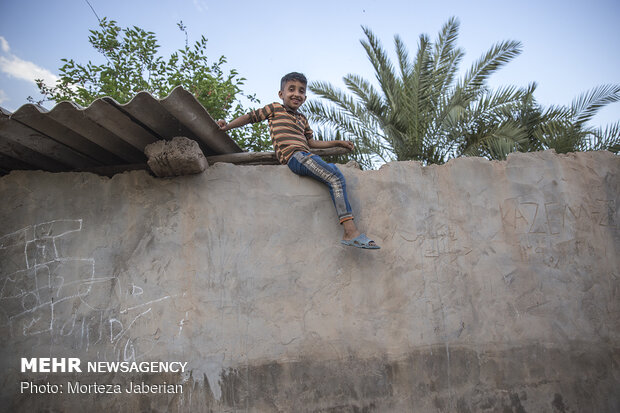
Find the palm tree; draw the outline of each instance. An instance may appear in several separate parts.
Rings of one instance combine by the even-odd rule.
[[[456,47],[459,25],[457,18],[452,18],[442,28],[435,43],[431,43],[426,35],[420,35],[417,53],[412,61],[400,37],[395,36],[397,67],[391,62],[378,40],[368,28],[363,28],[366,38],[361,42],[374,69],[379,89],[358,75],[350,74],[342,78],[353,97],[325,82],[310,83],[310,89],[324,100],[308,102],[309,118],[324,125],[323,140],[330,133],[357,142],[354,157],[366,169],[376,163],[394,160],[416,160],[426,164],[440,164],[459,156],[483,156],[489,159],[505,159],[509,153],[517,151],[527,152],[554,148],[559,153],[592,150],[609,150],[615,153],[620,152],[620,121],[601,129],[587,125],[600,109],[608,104],[620,101],[620,85],[606,85],[597,87],[575,99],[570,106],[552,106],[546,109],[537,103],[534,94],[537,85],[533,83],[526,88],[503,87],[493,91],[487,85],[488,77],[521,52],[521,43],[513,41],[499,42],[477,60],[461,79],[456,78],[464,52]]]
[[[545,110],[534,102],[527,112],[528,116],[539,117],[537,121],[529,123],[534,125],[529,133],[539,144],[542,149],[553,149],[558,153],[597,150],[606,150],[616,153],[620,152],[620,121],[610,125],[605,128],[588,126],[588,122],[597,114],[599,110],[608,104],[620,101],[620,85],[602,85],[582,94],[572,101],[571,106],[553,106]]]
[[[501,157],[506,149],[515,148],[528,140],[526,135],[513,115],[515,110],[532,89],[524,90],[509,86],[494,92],[486,85],[489,76],[518,55],[521,51],[521,43],[514,41],[498,42],[472,66],[460,80],[456,78],[465,52],[455,46],[460,22],[453,17],[442,28],[435,43],[430,42],[427,35],[421,35],[416,56],[412,60],[400,37],[395,35],[395,45],[398,62],[396,69],[378,40],[368,27],[362,28],[367,38],[361,41],[375,72],[379,89],[358,75],[349,74],[342,79],[354,97],[325,82],[312,82],[309,87],[314,93],[328,102],[312,101],[308,104],[309,117],[313,120],[341,132],[345,138],[355,140],[357,148],[356,160],[367,168],[373,161],[416,160],[428,164],[441,164],[453,157],[468,153],[483,153],[490,157]]]

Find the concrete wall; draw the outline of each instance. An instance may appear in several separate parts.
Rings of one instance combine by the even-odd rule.
[[[0,179],[0,333],[2,384],[0,404],[16,411],[90,411],[259,412],[620,412],[620,303],[619,158],[607,152],[563,155],[546,152],[513,155],[504,163],[474,158],[458,159],[440,167],[422,167],[414,162],[391,163],[374,172],[343,167],[359,226],[383,246],[378,252],[340,246],[340,229],[326,189],[312,180],[295,176],[284,166],[238,166],[217,163],[201,175],[160,180],[141,172],[124,173],[110,179],[84,173],[14,172]],[[126,373],[21,373],[20,357],[79,357],[81,361],[187,361],[188,371],[182,374]],[[131,382],[182,384],[182,394],[65,394],[39,394],[20,393],[22,380],[38,384],[75,382],[127,385]]]

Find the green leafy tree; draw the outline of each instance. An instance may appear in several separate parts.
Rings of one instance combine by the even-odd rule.
[[[91,45],[106,58],[103,64],[91,63],[81,64],[72,59],[61,59],[64,63],[60,69],[60,79],[55,85],[47,86],[40,78],[36,81],[44,100],[59,102],[65,100],[73,101],[83,106],[87,106],[98,98],[109,96],[121,103],[127,103],[137,92],[146,91],[159,98],[166,97],[176,86],[182,86],[194,95],[199,102],[205,107],[214,119],[235,117],[246,112],[238,98],[243,95],[241,89],[244,80],[234,69],[226,73],[222,67],[226,62],[224,55],[214,62],[209,61],[206,54],[207,39],[203,36],[190,47],[188,40],[186,28],[181,21],[178,26],[186,35],[185,46],[173,53],[166,59],[158,54],[159,45],[155,34],[135,26],[122,29],[115,21],[102,18],[98,30],[91,30],[88,39]],[[231,136],[244,148],[254,151],[266,150],[271,147],[268,130],[260,125],[252,125],[246,128],[231,131]],[[259,103],[255,96],[249,95],[247,99],[253,103]]]
[[[366,38],[361,42],[374,69],[379,89],[358,75],[349,74],[342,79],[353,96],[343,92],[324,82],[315,82],[310,85],[311,90],[326,101],[312,101],[308,106],[311,118],[343,133],[345,138],[354,140],[357,145],[356,159],[367,168],[373,160],[416,160],[428,164],[440,164],[465,152],[484,147],[487,152],[494,154],[496,146],[517,145],[526,138],[515,120],[509,116],[529,91],[510,87],[492,91],[487,85],[488,77],[519,54],[521,50],[521,43],[514,41],[499,42],[472,65],[462,78],[457,78],[464,52],[456,46],[460,22],[453,17],[443,27],[434,43],[425,35],[420,36],[417,54],[412,58],[399,36],[395,36],[396,64],[392,63],[379,41],[368,28],[363,28]]]
[[[529,144],[525,149],[530,150],[553,149],[558,153],[598,150],[606,150],[616,153],[620,152],[620,121],[614,123],[605,127],[596,127],[589,125],[594,116],[606,105],[620,101],[620,85],[603,85],[594,88],[578,96],[569,106],[552,106],[546,109],[539,105],[533,100],[523,107],[519,117],[524,127],[528,129]]]
[[[546,108],[538,104],[533,95],[536,87],[533,83],[523,97],[520,104],[512,108],[512,112],[505,114],[506,118],[512,118],[513,122],[522,132],[526,138],[516,143],[512,142],[495,142],[496,146],[492,152],[487,151],[484,145],[473,145],[461,152],[466,155],[484,156],[494,159],[503,159],[510,153],[515,151],[528,152],[550,149],[554,149],[558,153],[597,150],[606,150],[616,153],[620,152],[620,121],[604,128],[591,126],[588,124],[601,108],[608,104],[620,101],[620,85],[605,85],[596,87],[578,97],[569,106],[553,106]]]

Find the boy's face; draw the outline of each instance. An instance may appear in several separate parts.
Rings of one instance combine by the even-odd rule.
[[[301,82],[297,80],[292,80],[286,82],[283,87],[278,93],[279,97],[283,100],[283,104],[293,110],[297,110],[306,100],[306,85]]]

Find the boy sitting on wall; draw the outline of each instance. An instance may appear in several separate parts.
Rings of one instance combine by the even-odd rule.
[[[219,127],[224,131],[261,121],[268,120],[270,133],[278,161],[282,164],[287,165],[296,174],[302,176],[309,176],[327,185],[339,219],[344,231],[341,243],[345,245],[368,249],[380,249],[378,245],[357,229],[347,195],[345,179],[343,175],[336,165],[324,162],[318,155],[311,154],[311,149],[327,148],[340,146],[352,150],[354,146],[351,141],[319,141],[313,139],[313,133],[305,116],[297,111],[306,99],[307,79],[302,73],[293,72],[284,76],[281,80],[281,87],[278,95],[282,100],[282,104],[275,102],[264,107],[241,116],[227,123],[223,120],[218,120]]]

